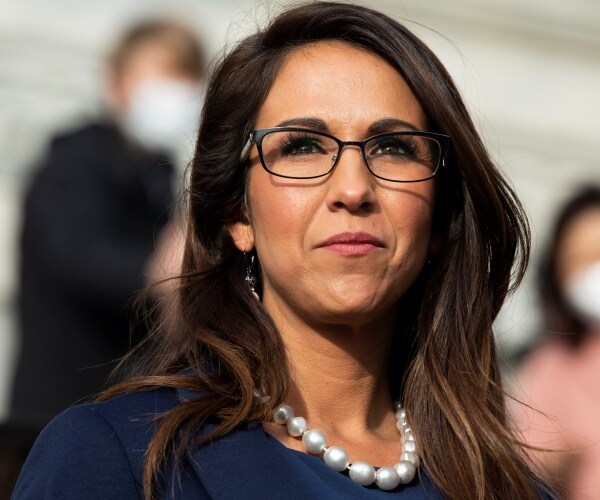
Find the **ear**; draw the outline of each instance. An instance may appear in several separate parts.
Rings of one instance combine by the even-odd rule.
[[[246,222],[238,222],[228,227],[228,229],[236,247],[242,252],[249,252],[253,250],[255,241],[252,226]]]

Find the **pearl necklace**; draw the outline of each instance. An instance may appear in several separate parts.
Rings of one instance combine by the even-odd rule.
[[[382,467],[376,470],[371,464],[363,461],[350,463],[348,453],[342,448],[338,446],[328,446],[327,441],[323,433],[316,429],[309,429],[307,422],[303,417],[294,416],[294,412],[290,406],[284,405],[277,408],[273,413],[273,419],[276,423],[287,426],[287,433],[293,437],[302,437],[303,445],[308,452],[315,455],[323,455],[324,462],[332,469],[341,472],[348,470],[350,479],[363,486],[368,486],[374,483],[382,490],[393,490],[400,484],[408,484],[413,480],[420,461],[416,452],[416,444],[412,431],[408,425],[406,412],[400,404],[396,404],[396,426],[400,432],[403,445],[403,452],[398,462],[392,466]]]

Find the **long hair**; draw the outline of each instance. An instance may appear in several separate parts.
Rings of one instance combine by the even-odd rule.
[[[447,71],[433,53],[405,27],[381,13],[360,6],[330,2],[312,2],[287,9],[262,30],[241,41],[215,68],[209,83],[190,181],[187,236],[174,327],[170,333],[157,336],[140,376],[108,391],[105,396],[157,386],[175,386],[202,391],[208,396],[184,403],[164,415],[146,453],[144,488],[150,498],[165,462],[191,444],[192,430],[208,419],[218,422],[212,440],[251,420],[264,420],[287,394],[290,378],[282,340],[268,313],[248,292],[243,283],[244,258],[234,245],[227,226],[245,219],[246,164],[240,162],[240,153],[259,111],[286,55],[307,44],[330,40],[342,41],[375,54],[391,64],[407,82],[427,116],[430,131],[451,135],[452,149],[447,165],[436,182],[434,230],[441,240],[439,252],[408,293],[412,306],[405,309],[390,358],[392,386],[400,392],[411,419],[424,469],[447,498],[538,499],[536,484],[507,425],[491,325],[509,291],[522,279],[529,251],[529,229],[519,201],[490,158]],[[254,388],[272,396],[267,404],[257,404],[253,395]]]
[[[565,343],[574,348],[581,344],[588,334],[584,323],[579,316],[566,301],[559,282],[557,269],[559,257],[559,246],[571,225],[583,212],[595,208],[600,208],[600,185],[588,185],[582,187],[565,203],[557,217],[549,244],[540,264],[538,279],[538,288],[544,313],[545,324],[543,330],[546,334]]]

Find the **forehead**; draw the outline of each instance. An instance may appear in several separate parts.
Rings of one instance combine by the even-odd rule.
[[[600,260],[600,207],[590,207],[579,214],[568,224],[557,247],[557,271],[559,280],[563,281],[589,265]]]
[[[185,72],[181,70],[177,55],[172,48],[159,40],[144,40],[135,45],[127,56],[121,69],[121,73],[126,74],[131,77],[143,77],[186,76]]]
[[[595,206],[586,209],[576,216],[568,225],[565,229],[560,247],[560,250],[569,254],[587,254],[592,255],[596,258],[600,258],[600,206]]]
[[[384,117],[400,118],[413,123],[416,129],[424,129],[426,121],[422,108],[410,88],[397,70],[380,57],[364,49],[343,42],[334,41],[315,43],[301,47],[287,55],[258,115],[257,128],[276,126],[278,121],[301,116],[317,116],[323,119],[334,129],[348,129],[355,125],[366,125]]]

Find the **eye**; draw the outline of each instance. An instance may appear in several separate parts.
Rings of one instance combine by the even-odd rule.
[[[396,137],[385,137],[377,140],[368,146],[368,156],[387,155],[414,155],[415,151],[414,143],[412,145],[410,138],[406,137],[394,136]]]
[[[287,135],[281,143],[280,148],[282,156],[293,156],[317,154],[322,154],[326,153],[326,149],[321,142],[319,137],[308,134],[302,134],[295,133]]]

